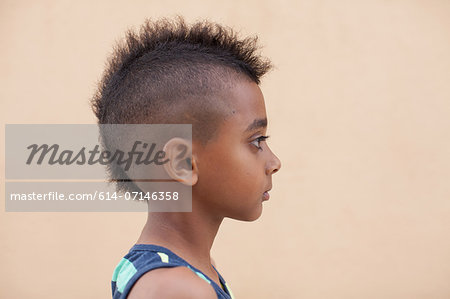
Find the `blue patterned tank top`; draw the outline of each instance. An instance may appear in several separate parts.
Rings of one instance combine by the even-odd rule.
[[[213,266],[219,277],[222,287],[218,286],[214,281],[180,257],[168,249],[162,246],[146,244],[135,244],[130,250],[122,259],[114,270],[113,276],[111,284],[112,288],[112,295],[113,299],[126,299],[132,287],[140,277],[150,270],[166,267],[174,267],[183,266],[187,267],[200,277],[210,284],[214,289],[219,299],[234,299],[231,290],[223,278]]]

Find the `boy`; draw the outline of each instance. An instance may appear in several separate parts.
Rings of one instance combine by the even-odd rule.
[[[280,162],[265,143],[267,123],[264,99],[258,86],[260,79],[271,67],[270,63],[256,54],[256,38],[239,39],[231,29],[206,21],[188,25],[180,17],[176,21],[162,20],[155,22],[147,21],[138,33],[128,32],[125,43],[117,47],[92,102],[99,124],[192,124],[192,146],[189,157],[181,155],[172,155],[173,160],[163,167],[171,178],[192,187],[192,212],[149,212],[147,222],[136,244],[117,266],[112,279],[113,298],[145,299],[154,298],[232,298],[231,291],[223,278],[216,269],[210,255],[210,250],[222,220],[226,217],[247,221],[254,221],[261,216],[263,201],[268,200],[272,182],[271,176],[280,169]],[[141,190],[135,181],[118,180],[116,185],[119,190]],[[174,151],[183,142],[178,139],[171,139],[165,146],[166,151]]]

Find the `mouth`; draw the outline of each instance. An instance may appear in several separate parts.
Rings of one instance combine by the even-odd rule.
[[[265,201],[269,200],[270,196],[269,192],[271,189],[270,187],[268,190],[263,193],[263,201]]]

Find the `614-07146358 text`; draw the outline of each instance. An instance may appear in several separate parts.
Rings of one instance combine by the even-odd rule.
[[[156,192],[125,192],[123,195],[119,193],[115,192],[99,192],[99,200],[115,200],[119,199],[132,200],[179,200],[179,192],[168,192],[158,191],[160,192],[154,191]]]

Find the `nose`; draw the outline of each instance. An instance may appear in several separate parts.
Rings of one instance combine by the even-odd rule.
[[[268,175],[276,173],[281,167],[281,162],[277,156],[271,152],[271,158],[267,166],[266,170],[266,174]]]

